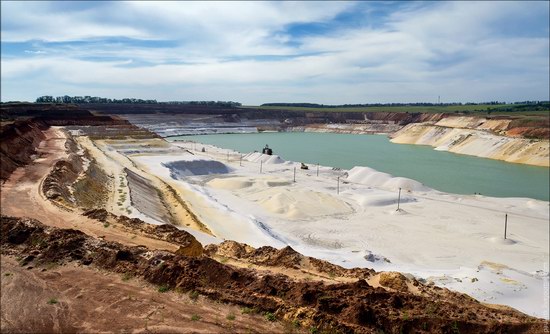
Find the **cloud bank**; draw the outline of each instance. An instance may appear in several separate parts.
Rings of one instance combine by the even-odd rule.
[[[331,104],[381,102],[435,102],[440,95],[443,101],[488,101],[549,100],[549,2],[259,2],[141,2],[1,2],[2,55],[1,60],[1,100],[32,100],[41,95],[96,95],[114,98],[131,97],[162,100],[232,100],[248,104],[271,102],[313,102]]]

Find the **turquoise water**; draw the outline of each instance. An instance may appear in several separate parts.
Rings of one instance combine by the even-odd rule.
[[[480,193],[484,195],[499,197],[528,197],[548,201],[550,197],[549,190],[549,168],[515,164],[489,159],[438,151],[429,146],[394,144],[384,135],[358,135],[323,133],[256,133],[254,134],[227,134],[173,137],[169,140],[191,140],[243,152],[260,151],[267,144],[273,149],[274,153],[286,160],[350,169],[355,166],[367,166],[380,171],[417,180],[432,188],[446,192],[464,194]]]

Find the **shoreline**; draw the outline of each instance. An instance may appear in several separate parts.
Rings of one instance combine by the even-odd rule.
[[[342,137],[332,134],[311,134],[289,133],[287,137],[284,133],[270,134],[258,134],[250,134],[250,136],[228,135],[201,137],[186,136],[166,138],[171,143],[190,141],[195,142],[198,149],[202,142],[221,145],[226,142],[225,147],[245,152],[257,149],[251,142],[264,141],[277,149],[277,145],[281,148],[274,153],[281,153],[287,158],[303,162],[314,168],[317,163],[349,169],[355,166],[370,166],[384,172],[417,180],[437,190],[466,195],[480,194],[502,198],[512,197],[537,199],[546,201],[550,199],[547,189],[540,186],[548,182],[548,168],[544,167],[518,164],[508,165],[507,161],[502,161],[452,152],[442,153],[436,152],[426,145],[419,146],[395,145],[386,137],[379,135],[362,135],[367,137],[363,137],[347,134]],[[454,183],[454,179],[468,178],[471,175],[479,175],[487,181],[474,182],[467,180],[463,183]],[[355,151],[364,153],[360,155],[349,154],[350,148],[339,153],[342,145],[349,145]],[[438,169],[434,169],[430,162],[436,161],[442,166]],[[281,145],[290,145],[297,141],[303,141],[304,145],[297,142],[295,146],[281,147]],[[311,142],[317,142],[326,149],[322,150]],[[327,152],[336,152],[334,157]],[[387,155],[376,158],[380,154]],[[463,164],[464,168],[457,168]],[[505,183],[500,182],[507,179]]]
[[[315,124],[298,127],[289,127],[282,130],[250,131],[230,132],[232,131],[191,133],[163,136],[168,139],[172,137],[224,134],[284,133],[288,132],[350,134],[369,135],[387,135],[392,143],[432,146],[436,151],[447,151],[453,153],[484,158],[517,164],[544,167],[550,167],[550,141],[543,139],[533,139],[508,136],[466,128],[446,127],[430,123],[413,123],[404,127],[394,128],[390,131],[367,130],[355,124]],[[450,129],[454,131],[451,135],[439,135],[443,138],[434,137],[425,140],[416,128]],[[492,147],[488,149],[483,148],[485,144],[483,140],[490,141]],[[507,155],[501,153],[507,151]]]

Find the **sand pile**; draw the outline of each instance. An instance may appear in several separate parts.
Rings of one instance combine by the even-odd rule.
[[[207,182],[208,186],[219,189],[231,190],[235,190],[240,189],[251,187],[254,183],[253,181],[248,178],[234,177],[236,178],[217,178]]]
[[[398,197],[397,193],[393,194],[389,193],[387,194],[379,194],[357,195],[353,195],[352,198],[356,200],[358,204],[364,207],[379,207],[393,205],[397,205]],[[418,200],[416,198],[402,194],[400,201],[401,204],[415,202]]]
[[[261,177],[257,178],[247,177],[224,177],[211,180],[206,184],[212,188],[230,190],[235,195],[257,203],[266,210],[272,213],[278,214],[290,219],[306,219],[312,217],[317,217],[353,213],[352,208],[345,202],[329,194],[312,190],[291,188],[292,182],[286,179],[274,177]]]
[[[243,157],[246,161],[254,162],[258,162],[258,163],[262,162],[265,164],[281,164],[285,162],[285,160],[284,160],[277,155],[268,155],[257,152],[253,152],[248,154]]]
[[[343,201],[331,195],[325,193],[304,189],[270,188],[257,193],[251,194],[248,198],[256,201],[265,209],[270,212],[278,214],[290,219],[305,219],[323,216],[346,214],[354,212],[351,207]]]
[[[400,177],[394,177],[390,174],[379,172],[371,168],[365,167],[353,167],[348,173],[347,181],[354,183],[358,183],[363,185],[391,190],[397,190],[401,187],[403,190],[418,191],[429,191],[430,189],[419,182],[408,178]]]

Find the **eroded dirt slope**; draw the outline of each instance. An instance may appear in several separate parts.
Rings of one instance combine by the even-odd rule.
[[[259,273],[251,269],[239,268],[218,262],[208,257],[179,255],[166,251],[157,251],[141,247],[130,247],[114,242],[107,242],[93,238],[75,230],[65,230],[47,227],[35,220],[2,217],[2,251],[4,256],[19,257],[21,266],[33,268],[51,263],[58,265],[80,265],[141,278],[148,282],[166,289],[182,291],[195,291],[214,300],[255,309],[295,323],[301,328],[311,328],[349,333],[399,332],[450,333],[454,331],[474,333],[540,333],[546,322],[525,315],[515,310],[489,308],[465,295],[438,288],[434,295],[394,291],[372,286],[362,279],[347,283],[324,284],[320,281],[293,280],[286,275]]]

